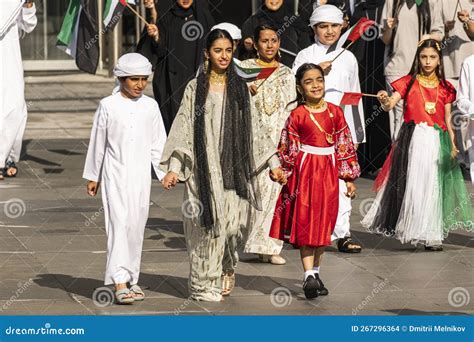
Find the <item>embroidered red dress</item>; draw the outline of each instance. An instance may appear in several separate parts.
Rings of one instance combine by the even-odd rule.
[[[286,241],[298,247],[303,246],[326,246],[331,244],[331,235],[337,219],[339,196],[338,178],[349,180],[355,180],[360,174],[360,169],[351,135],[341,108],[328,102],[328,109],[320,113],[312,113],[316,123],[312,120],[310,112],[302,105],[293,110],[288,119],[282,132],[279,148],[280,161],[288,179],[287,184],[283,187],[276,205],[275,212],[270,233],[271,237]],[[316,121],[321,127],[324,133],[318,128]],[[326,133],[333,135],[328,137]]]

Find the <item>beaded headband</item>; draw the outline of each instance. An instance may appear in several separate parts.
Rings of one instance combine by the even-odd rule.
[[[439,51],[441,51],[441,47],[439,43],[440,42],[435,42],[436,49]],[[419,47],[427,40],[423,40],[418,44],[418,48]]]

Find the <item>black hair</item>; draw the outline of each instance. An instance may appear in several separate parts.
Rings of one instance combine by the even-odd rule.
[[[262,24],[264,25],[260,25],[255,28],[254,33],[253,40],[256,45],[259,40],[261,31],[267,30],[271,30],[277,33],[278,38],[280,39],[280,38],[278,34],[278,29],[273,26],[269,24]]]
[[[255,167],[253,157],[253,149],[252,130],[249,92],[246,82],[237,75],[232,60],[226,71],[227,79],[225,93],[225,101],[223,109],[220,147],[221,154],[220,161],[222,171],[224,190],[235,190],[238,196],[249,201],[256,207],[258,202],[254,175]],[[197,173],[198,195],[203,207],[203,211],[200,218],[202,226],[217,234],[213,229],[216,228],[212,207],[210,177],[209,167],[206,149],[205,126],[205,105],[209,90],[209,77],[212,67],[209,62],[208,68],[201,66],[197,79],[196,95],[194,113],[195,118],[194,127],[194,148],[195,162]],[[206,49],[209,53],[214,42],[221,38],[227,39],[233,45],[233,39],[227,31],[219,29],[214,29],[208,35],[206,41]]]
[[[429,34],[431,31],[431,12],[430,7],[429,0],[425,0],[419,5],[415,5],[417,9],[418,23],[418,36],[420,40],[423,34]],[[406,0],[394,0],[391,16],[393,18],[398,18],[400,11],[402,7],[406,2]],[[394,41],[397,31],[397,26],[395,26],[392,32],[392,34],[389,49],[389,54],[392,55],[394,51]]]
[[[439,80],[442,85],[447,87],[447,84],[444,70],[442,52],[440,43],[436,40],[432,39],[426,39],[421,42],[418,46],[412,66],[410,72],[411,79],[408,84],[407,89],[405,93],[408,95],[416,79],[417,75],[422,73],[422,67],[420,61],[420,54],[423,49],[428,48],[433,48],[437,52],[439,59],[440,65],[436,68],[435,72]],[[406,108],[407,101],[404,101],[404,112]]]
[[[319,70],[324,80],[324,71],[319,65],[311,63],[303,63],[297,70],[295,78],[296,78],[296,86],[301,88],[302,84],[301,83],[306,72],[310,70]],[[298,107],[306,102],[303,94],[298,91],[297,92],[297,99],[291,102],[286,106],[288,106],[296,102]]]

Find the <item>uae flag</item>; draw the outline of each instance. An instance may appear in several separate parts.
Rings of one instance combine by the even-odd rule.
[[[345,32],[340,38],[337,42],[330,46],[326,53],[330,53],[340,48],[347,48],[349,44],[352,44],[360,38],[376,24],[376,22],[363,17],[354,25]],[[370,38],[372,38],[372,34],[377,34],[374,32],[370,32]]]
[[[241,66],[241,62],[238,60],[234,58],[233,60],[234,62],[234,66],[237,74],[243,79],[248,82],[260,79],[265,79],[269,77],[276,69],[276,67],[264,68],[257,67],[251,68],[245,68]]]
[[[359,103],[359,102],[363,95],[362,93],[349,92],[345,92],[340,102],[340,106],[347,105],[353,106],[357,106]]]
[[[105,31],[112,30],[120,19],[127,4],[135,5],[135,0],[106,0],[104,12],[103,22]]]
[[[58,39],[56,46],[61,49],[74,58],[77,66],[81,70],[91,74],[95,74],[99,59],[99,38],[97,16],[97,0],[71,0],[62,24],[61,29],[57,37]]]

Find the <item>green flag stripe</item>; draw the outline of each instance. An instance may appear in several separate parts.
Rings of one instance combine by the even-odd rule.
[[[71,42],[78,18],[80,7],[80,0],[71,0],[67,11],[62,24],[61,29],[57,37],[59,42],[64,45],[69,45]]]

